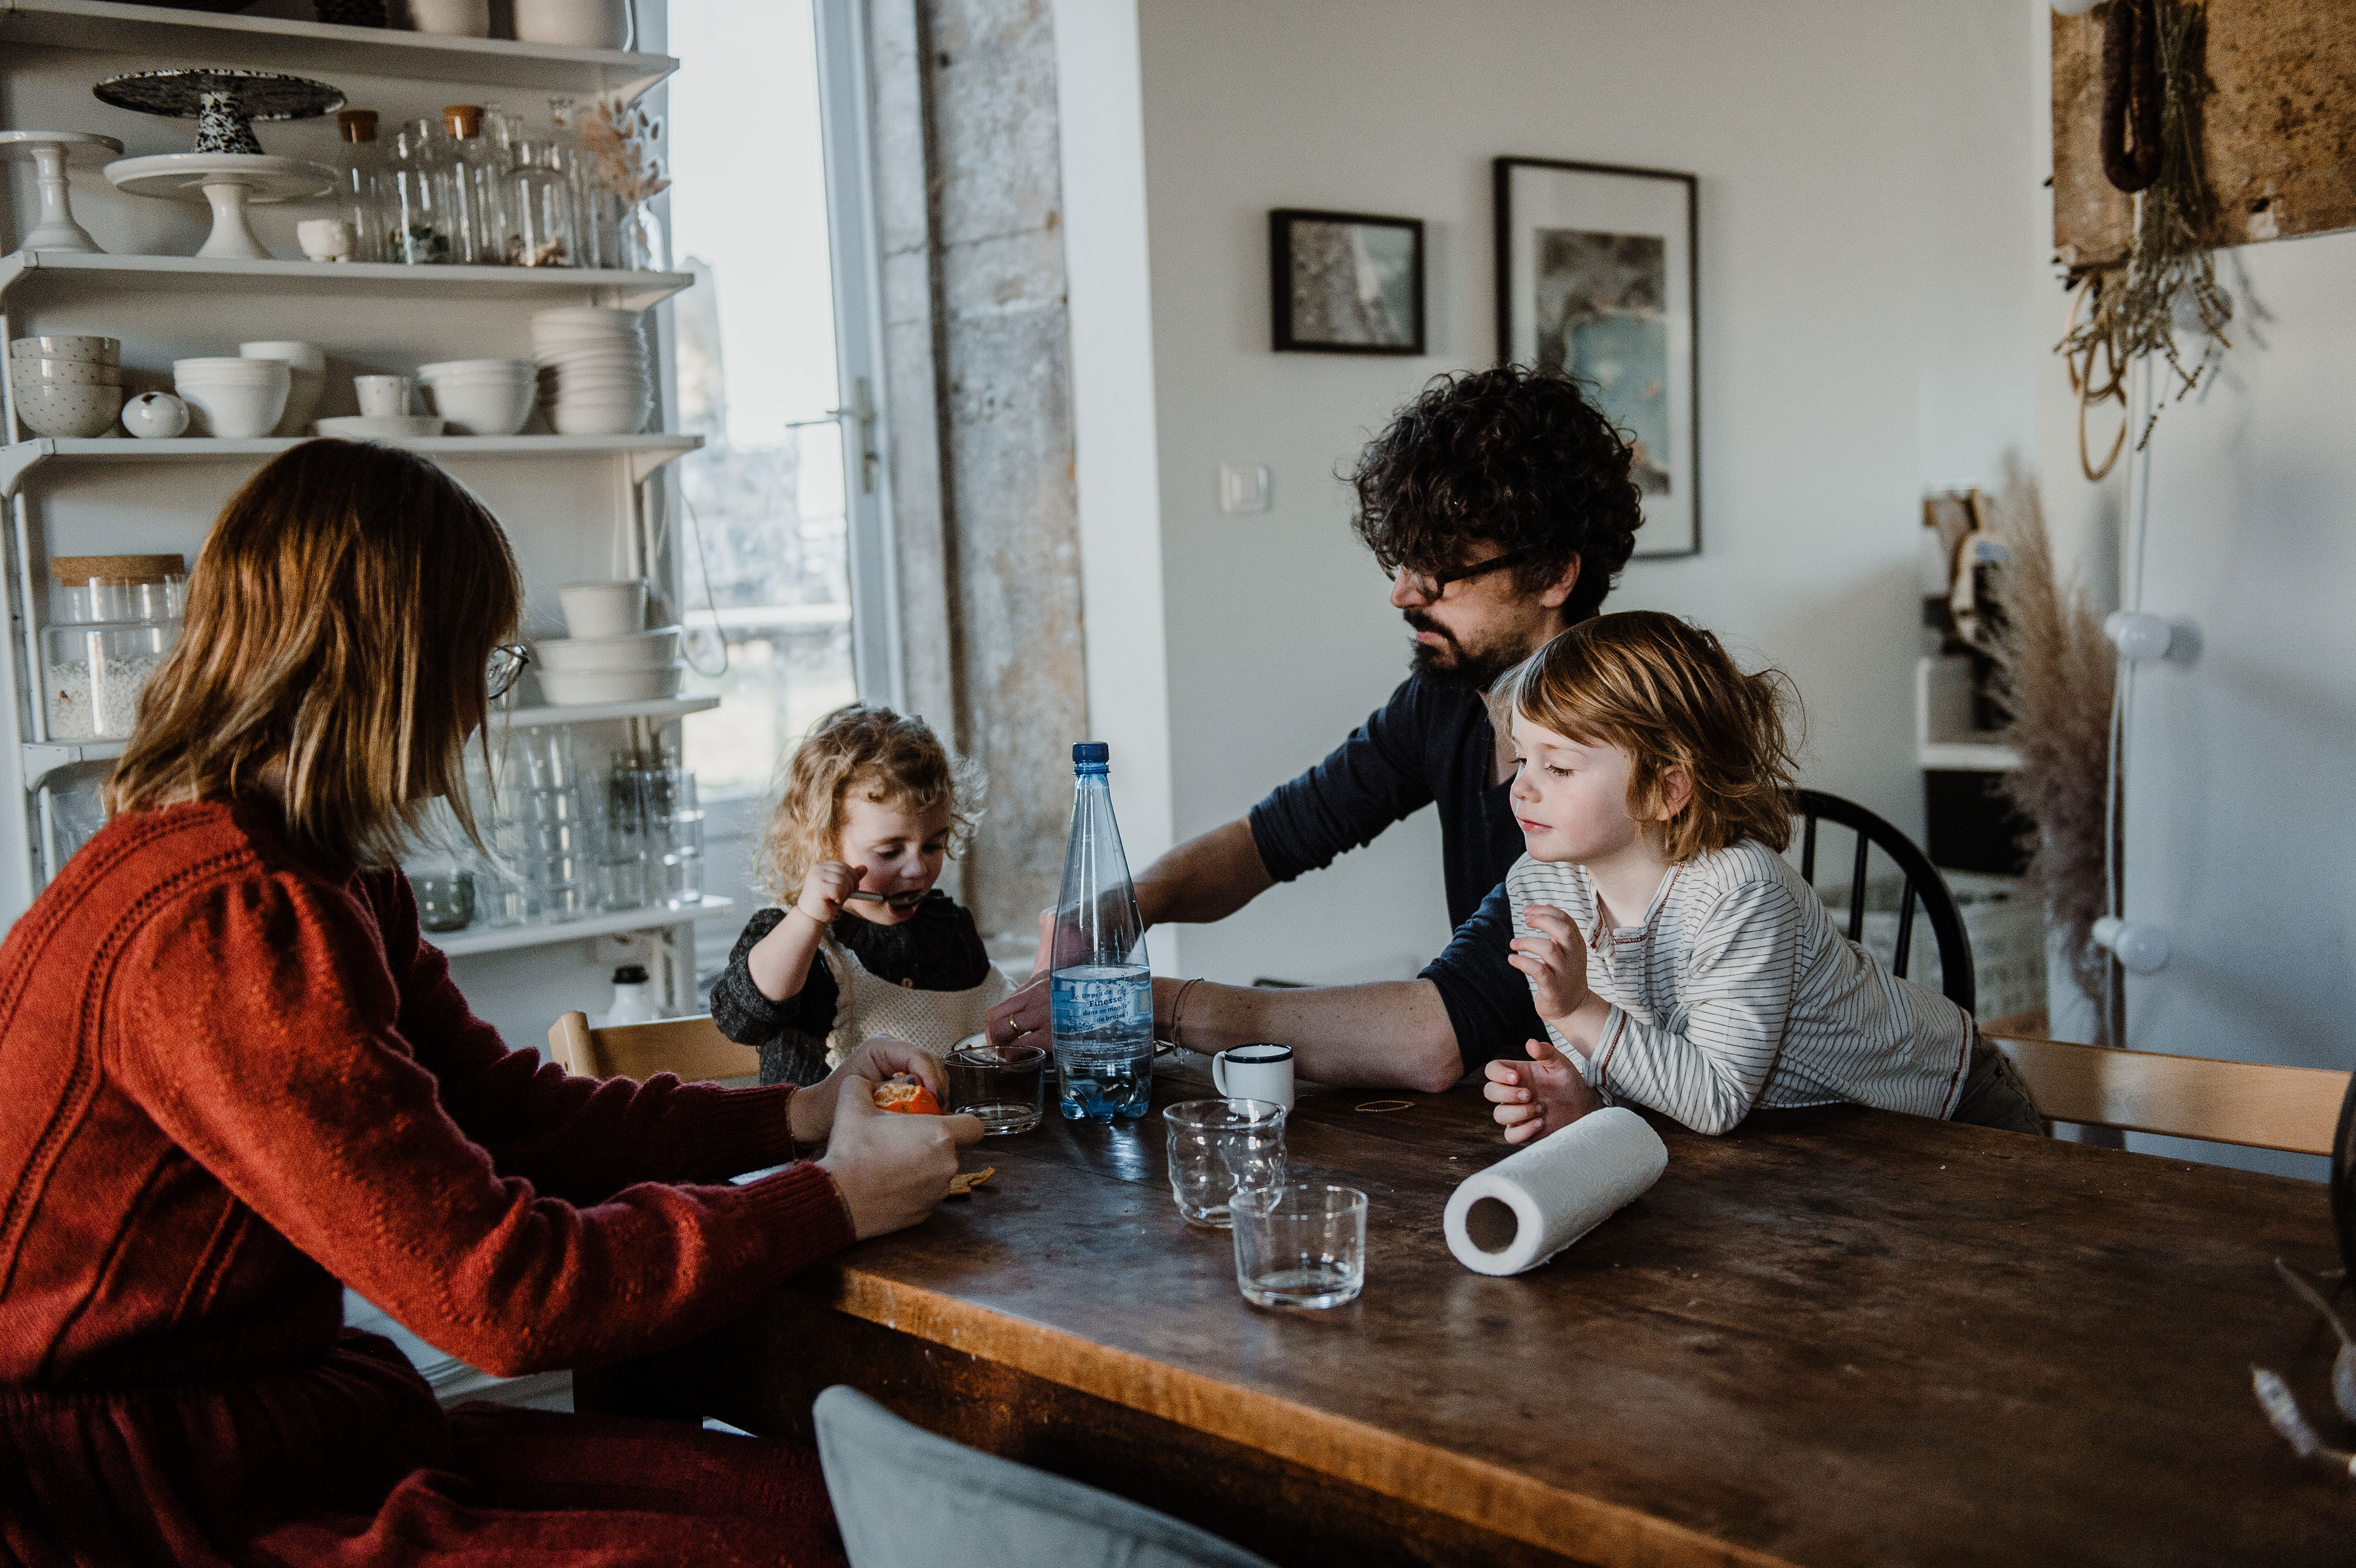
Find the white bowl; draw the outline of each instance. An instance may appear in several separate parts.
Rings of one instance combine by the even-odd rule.
[[[21,358],[11,361],[11,374],[19,386],[42,381],[57,384],[121,385],[122,373],[119,366],[66,360]]]
[[[517,39],[525,42],[603,49],[623,49],[628,39],[630,19],[627,0],[514,0],[514,24]]]
[[[568,631],[575,639],[604,639],[639,634],[644,628],[647,585],[644,578],[566,584],[558,590]]]
[[[477,376],[530,377],[535,369],[530,360],[513,359],[478,359],[433,362],[418,366],[417,378],[421,383],[456,377]]]
[[[316,421],[313,428],[319,436],[358,440],[400,440],[440,435],[444,422],[439,415],[342,415]]]
[[[551,411],[550,423],[555,434],[562,435],[605,436],[631,435],[642,433],[650,411],[645,404],[633,409],[599,406],[582,408],[560,404]]]
[[[14,390],[17,419],[35,435],[52,437],[91,438],[107,435],[114,429],[123,397],[119,385],[38,381],[20,381]]]
[[[674,627],[615,637],[549,639],[536,643],[533,650],[544,673],[575,674],[669,668],[678,656],[680,628]]]
[[[298,371],[306,371],[324,376],[326,370],[326,357],[323,349],[316,344],[296,340],[263,340],[239,344],[240,357],[251,360],[275,360],[284,361]]]
[[[437,381],[427,384],[425,391],[436,413],[448,424],[454,435],[482,436],[506,436],[517,434],[529,420],[537,402],[531,383],[481,383]]]
[[[488,0],[405,0],[409,25],[416,32],[445,36],[484,38],[489,36],[491,18]]]
[[[232,359],[202,359],[174,361],[173,371],[175,381],[194,381],[230,386],[272,386],[291,376],[292,368],[283,360]]]
[[[112,365],[119,363],[120,341],[111,338],[88,335],[31,337],[11,340],[10,354],[12,359],[57,359]]]
[[[245,365],[260,374],[232,377],[209,369],[183,371],[182,365],[202,365],[202,360],[176,363],[175,391],[190,410],[190,435],[228,438],[248,438],[270,435],[285,412],[292,389],[291,369],[282,360],[228,360],[230,364]]]
[[[540,677],[542,693],[548,703],[560,706],[656,700],[675,695],[683,665],[675,663],[660,669],[565,673],[543,669]]]

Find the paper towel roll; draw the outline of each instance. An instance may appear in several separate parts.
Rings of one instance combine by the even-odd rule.
[[[1665,1170],[1668,1154],[1660,1137],[1644,1120],[1624,1107],[1610,1107],[1588,1115],[1465,1180],[1452,1194],[1444,1215],[1445,1238],[1454,1257],[1471,1270],[1494,1275],[1515,1274],[1540,1265],[1648,1189]]]

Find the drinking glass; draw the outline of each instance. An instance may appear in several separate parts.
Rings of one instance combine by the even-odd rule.
[[[1359,1296],[1365,1282],[1367,1198],[1359,1189],[1323,1184],[1302,1184],[1237,1192],[1231,1208],[1237,1285],[1247,1301],[1264,1306],[1323,1309],[1345,1305]]]
[[[1040,1047],[1021,1045],[993,1046],[983,1040],[961,1044],[946,1061],[952,1113],[969,1113],[981,1120],[986,1136],[1009,1135],[1033,1131],[1042,1120],[1047,1053]]]
[[[1176,1206],[1186,1221],[1221,1229],[1231,1226],[1230,1203],[1244,1193],[1275,1188],[1285,1176],[1284,1108],[1269,1101],[1226,1099],[1186,1101],[1165,1108],[1169,1177]]]
[[[468,870],[446,866],[419,873],[411,882],[418,908],[420,927],[429,933],[445,933],[462,930],[473,922],[476,906],[474,876]]]

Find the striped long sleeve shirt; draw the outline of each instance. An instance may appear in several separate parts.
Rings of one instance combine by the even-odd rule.
[[[1506,877],[1516,938],[1534,934],[1522,911],[1531,904],[1551,904],[1569,916],[1587,943],[1587,984],[1611,1006],[1609,1021],[1582,1070],[1606,1099],[1636,1101],[1706,1134],[1730,1131],[1754,1107],[1788,1108],[1847,1101],[1936,1118],[1951,1116],[1961,1093],[1970,1043],[1969,1016],[1938,993],[1894,975],[1839,932],[1820,900],[1783,857],[1757,842],[1745,841],[1672,867],[1638,925],[1603,928],[1593,879],[1577,864],[1519,859]],[[1556,1046],[1577,1061],[1561,1033],[1547,1026]]]

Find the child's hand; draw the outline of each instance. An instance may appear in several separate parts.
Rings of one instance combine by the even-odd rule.
[[[1569,917],[1553,906],[1535,904],[1524,908],[1523,916],[1533,929],[1533,934],[1509,942],[1509,963],[1532,979],[1536,1010],[1542,1018],[1559,1027],[1591,995],[1587,982],[1587,950],[1584,940]]]
[[[1524,1144],[1558,1130],[1603,1105],[1600,1094],[1587,1083],[1578,1065],[1558,1053],[1548,1040],[1532,1039],[1526,1045],[1532,1060],[1526,1063],[1506,1059],[1492,1060],[1485,1065],[1484,1096],[1494,1105],[1494,1118],[1504,1126],[1504,1136],[1509,1144]]]
[[[851,866],[837,861],[825,861],[815,865],[806,876],[795,906],[823,927],[830,924],[841,911],[850,894],[858,888],[867,872],[864,866]]]

